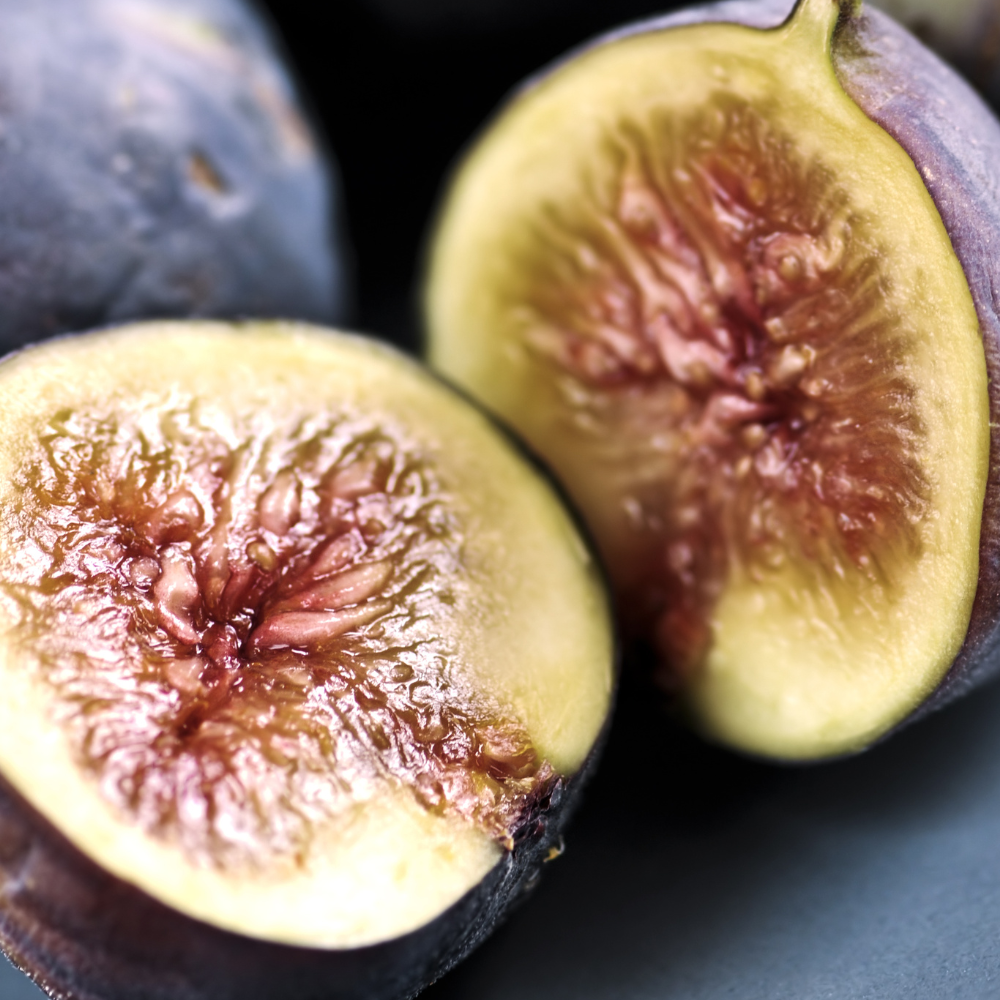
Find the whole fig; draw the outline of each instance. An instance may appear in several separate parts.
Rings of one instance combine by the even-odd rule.
[[[300,106],[290,78],[261,15],[241,0],[0,0],[0,339],[0,352],[48,335],[133,319],[169,316],[280,316],[325,322],[342,320],[349,303],[339,196],[331,164]]]

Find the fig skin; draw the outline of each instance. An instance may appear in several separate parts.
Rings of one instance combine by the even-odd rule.
[[[1000,674],[1000,476],[1000,447],[995,430],[1000,424],[1000,318],[997,304],[1000,293],[1000,266],[994,249],[1000,237],[1000,187],[994,166],[1000,157],[1000,127],[986,103],[966,81],[886,14],[851,0],[840,0],[841,13],[832,47],[832,63],[839,83],[862,112],[895,139],[916,165],[936,206],[968,283],[982,333],[988,378],[990,433],[989,471],[981,527],[976,595],[964,643],[935,689],[905,717],[857,746],[832,753],[796,754],[795,759],[838,756],[865,748]],[[788,0],[729,0],[626,25],[581,47],[526,82],[513,96],[518,99],[578,55],[625,38],[690,25],[725,23],[766,30],[785,24],[798,4]],[[428,341],[433,344],[433,321],[425,321]],[[749,752],[778,757],[783,755],[755,749]]]
[[[876,0],[876,5],[904,25],[961,72],[983,94],[995,109],[1000,101],[1000,64],[997,57],[996,33],[1000,26],[1000,9],[994,0],[951,0],[946,4],[927,3],[923,0]]]
[[[299,105],[293,84],[266,21],[242,0],[42,0],[29,4],[0,1],[0,83],[5,93],[0,151],[0,353],[50,335],[133,319],[166,316],[283,316],[328,323],[342,321],[349,306],[347,264],[334,166]]]
[[[130,1000],[137,996],[168,1000],[272,1000],[292,996],[302,1000],[402,1000],[415,996],[473,950],[537,884],[544,864],[562,853],[563,834],[604,746],[610,724],[610,702],[580,767],[531,792],[498,862],[461,899],[413,932],[363,947],[329,948],[297,946],[234,933],[179,912],[106,869],[82,851],[0,774],[0,949],[49,995],[77,1000]],[[201,340],[227,336],[230,350],[252,341],[252,334],[218,323],[139,324],[121,332],[153,336],[159,330]],[[392,364],[405,378],[434,382],[410,360],[370,341],[340,336],[358,353],[366,352]],[[318,341],[331,333],[297,324],[258,324],[269,336],[282,338],[281,355],[294,354],[294,341]],[[70,335],[36,350],[54,353],[73,346],[79,339]],[[170,352],[190,363],[191,352],[175,344]],[[110,369],[125,351],[113,347],[107,356]],[[15,365],[36,349],[31,347],[10,360]],[[96,337],[111,340],[117,331],[100,331]],[[618,664],[610,663],[612,687]],[[445,399],[455,395],[441,384]],[[252,347],[240,358],[246,366]]]

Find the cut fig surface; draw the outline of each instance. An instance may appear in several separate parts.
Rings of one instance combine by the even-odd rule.
[[[985,359],[975,304],[948,232],[913,160],[845,94],[832,66],[831,45],[841,6],[828,0],[803,0],[787,23],[769,31],[716,22],[628,31],[586,50],[523,90],[469,155],[449,192],[433,243],[426,301],[431,362],[502,414],[551,463],[585,513],[605,554],[629,630],[655,644],[665,685],[679,691],[702,728],[746,750],[783,757],[825,756],[863,747],[910,714],[941,681],[963,646],[977,586],[990,422]]]
[[[7,431],[0,445],[0,687],[0,773],[16,794],[98,867],[183,913],[229,931],[296,946],[347,949],[391,939],[429,925],[551,821],[553,808],[591,753],[608,709],[613,648],[600,583],[577,532],[550,489],[477,412],[394,352],[357,339],[294,325],[150,324],[64,340],[11,357],[0,368]]]

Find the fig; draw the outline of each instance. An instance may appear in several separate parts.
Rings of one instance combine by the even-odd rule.
[[[1,0],[0,5],[0,91],[0,298],[0,351],[56,333],[136,319],[172,316],[282,316],[320,322],[340,321],[348,302],[338,201],[332,165],[304,115],[265,21],[241,0]]]
[[[712,738],[756,755],[810,760],[857,751],[995,673],[998,663],[998,445],[990,430],[1000,425],[1000,323],[998,319],[1000,200],[995,177],[1000,127],[963,79],[888,17],[850,2],[806,0],[707,6],[623,29],[576,53],[519,91],[465,158],[448,189],[431,243],[424,295],[430,362],[516,429],[555,471],[588,520],[609,568],[623,624],[640,648],[653,651],[660,678],[695,725]]]
[[[613,678],[610,610],[595,562],[555,491],[484,416],[404,356],[374,342],[301,325],[156,322],[48,341],[0,363],[5,429],[0,454],[0,937],[6,953],[53,996],[87,999],[409,998],[473,947],[560,851],[562,829],[605,727]]]

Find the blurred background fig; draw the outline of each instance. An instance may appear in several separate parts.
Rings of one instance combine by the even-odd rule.
[[[552,488],[488,419],[408,359],[374,342],[296,324],[149,323],[54,341],[22,351],[0,365],[5,428],[0,452],[0,941],[9,956],[53,996],[108,1000],[153,996],[167,1000],[388,1000],[413,996],[477,944],[561,851],[563,826],[604,731],[613,680],[613,642],[605,591],[588,549]]]
[[[2,0],[0,8],[0,262],[0,352],[52,334],[143,317],[178,316],[283,316],[325,322],[342,321],[350,302],[339,192],[330,159],[304,113],[263,16],[241,0]]]
[[[880,11],[831,0],[706,6],[621,29],[536,77],[513,98],[463,160],[448,190],[431,245],[424,302],[430,361],[518,430],[553,467],[584,512],[604,553],[630,633],[654,649],[662,684],[677,694],[698,727],[720,741],[763,756],[810,760],[855,751],[995,672],[998,616],[997,444],[990,434],[1000,415],[996,255],[1000,207],[992,177],[1000,150],[1000,127],[969,85]]]

